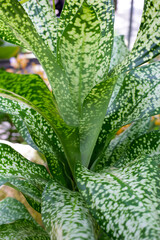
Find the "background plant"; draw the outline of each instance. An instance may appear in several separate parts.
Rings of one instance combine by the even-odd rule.
[[[148,131],[150,122],[150,116],[160,113],[160,76],[159,61],[144,65],[160,53],[159,29],[160,5],[159,0],[149,0],[145,2],[142,20],[135,44],[131,52],[127,50],[122,37],[114,37],[114,6],[112,0],[105,1],[94,0],[66,1],[60,19],[57,19],[47,0],[27,1],[22,5],[16,0],[0,0],[0,38],[31,50],[36,56],[45,70],[52,89],[51,93],[38,75],[21,75],[0,71],[0,85],[1,101],[0,110],[12,114],[12,120],[24,139],[34,148],[43,153],[48,164],[49,172],[42,166],[28,161],[9,146],[4,144],[0,144],[0,184],[8,184],[23,193],[30,205],[41,214],[45,229],[41,228],[31,217],[23,205],[14,199],[8,198],[0,202],[0,211],[3,216],[0,227],[0,239],[108,239],[155,239],[159,239],[159,189],[159,131]],[[126,131],[117,137],[114,136],[120,127],[132,123]]]

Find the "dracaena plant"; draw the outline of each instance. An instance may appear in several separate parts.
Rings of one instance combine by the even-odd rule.
[[[52,91],[49,90],[41,78],[37,75],[23,75],[10,73],[0,70],[0,110],[9,113],[15,125],[27,143],[44,155],[47,162],[49,171],[43,166],[30,162],[6,144],[0,144],[0,184],[8,184],[21,192],[32,207],[42,215],[44,228],[40,227],[33,219],[23,205],[15,199],[7,198],[0,202],[0,239],[56,239],[72,240],[117,239],[136,240],[151,239],[158,240],[160,235],[160,185],[160,136],[160,131],[150,131],[150,116],[160,113],[160,62],[150,61],[160,53],[160,0],[145,0],[141,24],[133,48],[129,53],[122,36],[114,36],[114,5],[112,0],[66,0],[60,19],[56,17],[48,0],[31,0],[27,1],[9,0],[0,0],[0,38],[23,47],[33,52],[46,72]],[[130,124],[126,131],[116,137],[116,131],[126,124]]]

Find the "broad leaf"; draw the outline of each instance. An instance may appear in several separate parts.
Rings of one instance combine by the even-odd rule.
[[[0,175],[4,178],[8,179],[10,177],[21,178],[35,184],[38,188],[43,189],[48,180],[52,179],[44,166],[33,163],[26,159],[17,152],[12,148],[9,146],[5,144],[0,143]]]
[[[96,140],[98,136],[106,113],[110,98],[112,94],[113,89],[116,79],[112,78],[108,78],[108,79],[96,85],[91,91],[86,98],[83,105],[81,120],[80,129],[80,133],[81,155],[82,163],[86,166],[88,166],[93,149],[96,143]]]
[[[68,165],[60,144],[53,130],[49,124],[43,119],[43,117],[32,109],[31,109],[27,106],[23,104],[21,104],[15,101],[4,98],[0,98],[1,102],[0,106],[0,110],[4,112],[9,113],[21,119],[27,128],[35,143],[37,145],[41,152],[45,154],[51,174],[58,180],[63,184],[68,184],[68,176],[66,179],[66,176],[70,174],[70,170],[68,170]],[[68,145],[72,144],[73,149],[74,151],[74,145],[72,141],[70,143],[68,136],[67,141]],[[63,136],[63,141],[64,139],[64,134]],[[77,144],[75,141],[75,145]]]
[[[149,130],[150,124],[150,118],[146,118],[148,119],[140,119],[140,120],[133,123],[122,133],[114,138],[110,143],[106,149],[97,159],[96,158],[96,156],[94,156],[95,152],[93,155],[93,164],[91,168],[92,170],[94,169],[99,170],[104,168],[104,166],[110,166],[110,164],[121,158],[121,156],[125,154],[127,146],[135,139],[136,139],[143,134],[144,134]],[[95,159],[97,160],[94,162]]]
[[[25,47],[21,41],[17,39],[9,25],[5,24],[5,22],[0,19],[0,38],[6,41],[14,44],[17,45]]]
[[[67,155],[68,161],[72,161],[73,164],[69,163],[71,168],[74,163],[75,156],[71,155],[70,148],[70,144],[76,155],[78,155],[79,147],[77,141],[73,145],[74,138],[78,138],[77,129],[67,126],[59,114],[55,105],[54,99],[43,81],[39,76],[35,75],[22,75],[7,73],[1,70],[0,73],[0,83],[1,91],[0,89],[1,95],[13,99],[17,101],[23,102],[30,106],[39,112],[50,124],[53,128],[61,142],[64,148],[65,154]],[[20,109],[21,115],[26,116],[26,110],[23,110],[23,113]],[[27,118],[31,118],[35,122],[31,112],[31,116],[27,116]],[[14,110],[12,115],[15,115]],[[39,95],[35,95],[36,92]],[[63,133],[61,130],[63,127]],[[17,106],[18,110],[20,108]],[[19,111],[15,109],[16,112]],[[28,110],[29,115],[30,110]],[[9,107],[5,105],[7,108]]]
[[[159,226],[160,222],[160,205],[159,197],[160,199],[159,173],[160,155],[154,155],[150,156],[143,156],[136,159],[122,168],[107,168],[102,172],[98,173],[90,172],[86,168],[79,164],[77,167],[77,181],[78,187],[88,206],[92,214],[96,219],[103,230],[116,240],[123,239],[127,240],[140,239],[151,239],[158,240],[160,235],[160,230]]]
[[[142,17],[142,21],[140,27],[134,46],[131,52],[128,56],[120,65],[115,68],[114,73],[114,74],[118,74],[123,71],[127,71],[136,67],[152,59],[159,54],[160,54],[160,21],[159,22],[160,14],[160,5],[159,1],[155,0],[145,0],[144,9]]]
[[[47,233],[35,222],[26,209],[23,204],[22,204],[18,201],[12,198],[7,198],[0,202],[0,216],[4,216],[0,220],[0,239],[4,240],[11,240],[15,239],[19,240],[24,239],[35,239],[44,240],[48,240],[50,239]]]
[[[92,240],[96,239],[93,219],[92,218],[88,210],[85,205],[84,201],[78,192],[72,192],[62,186],[58,183],[54,181],[49,183],[46,187],[42,199],[42,219],[46,229],[52,239],[77,240],[77,239],[82,240],[80,239],[86,240],[90,239]]]
[[[80,114],[82,109],[82,104],[84,99],[95,83],[95,79],[94,79],[96,71],[95,65],[96,63],[99,46],[100,32],[100,26],[99,21],[93,7],[84,2],[72,20],[67,26],[64,31],[59,44],[60,59],[64,67],[67,76],[69,80],[69,84],[71,93],[76,104]]]
[[[0,177],[0,186],[1,184],[5,185],[4,184],[13,188],[19,191],[23,194],[27,201],[33,209],[34,209],[38,212],[41,213],[41,204],[42,190],[38,189],[36,186],[29,182],[23,179],[19,179],[14,177],[10,177],[8,178],[4,177]]]
[[[56,49],[57,33],[57,24],[58,26],[57,18],[48,0],[38,0],[38,2],[33,0],[30,0],[23,4],[23,7],[27,13],[36,29],[38,33],[44,41],[47,46],[55,53],[56,53]]]
[[[120,156],[115,156],[114,160],[113,158],[112,161],[112,165],[114,165],[117,167],[125,166],[127,163],[135,159],[140,157],[141,155],[150,154],[154,155],[156,154],[160,154],[160,131],[155,131],[147,133],[143,135],[142,135],[133,141],[127,146],[126,147],[126,151]]]
[[[78,113],[73,100],[70,94],[69,88],[68,81],[63,70],[57,61],[55,56],[42,39],[36,31],[33,24],[24,9],[21,5],[17,0],[9,0],[6,2],[5,0],[1,0],[0,17],[3,21],[11,27],[15,36],[16,36],[18,40],[24,42],[25,46],[29,46],[38,59],[45,71],[47,75],[49,81],[54,92],[55,97],[58,104],[58,108],[63,118],[68,124],[74,126],[78,125]],[[69,110],[70,114],[67,114]],[[60,97],[63,96],[63,100],[62,97]]]
[[[29,145],[36,150],[39,151],[38,147],[37,147],[32,138],[28,130],[28,129],[23,120],[16,115],[11,115],[9,116],[12,121],[12,122],[20,134],[26,142]]]
[[[111,140],[113,136],[119,128],[127,124],[137,120],[143,118],[155,115],[160,113],[160,100],[159,102],[160,94],[160,90],[159,92],[160,86],[160,65],[159,61],[154,63],[140,67],[132,71],[125,75],[125,78],[117,96],[113,102],[109,107],[107,111],[107,114],[104,121],[101,132],[99,136],[99,139],[96,146],[97,150],[101,148],[101,151],[104,147],[107,139]],[[100,144],[102,146],[99,148]]]

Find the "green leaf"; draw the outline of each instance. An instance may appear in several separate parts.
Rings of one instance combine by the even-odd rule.
[[[155,115],[160,113],[160,100],[159,102],[160,94],[159,88],[160,84],[160,73],[159,69],[160,63],[156,62],[154,63],[140,67],[126,74],[122,85],[115,99],[109,107],[107,111],[107,114],[105,118],[99,138],[100,141],[97,144],[97,150],[101,144],[101,149],[103,149],[108,140],[111,140],[113,136],[117,131],[121,127],[127,124],[137,120],[143,118]]]
[[[58,43],[61,39],[62,35],[69,26],[73,23],[75,17],[76,20],[75,14],[77,16],[78,12],[80,12],[83,6],[87,4],[91,7],[96,14],[97,19],[95,23],[96,23],[98,19],[99,25],[100,30],[99,28],[100,33],[99,40],[97,40],[98,50],[96,45],[94,44],[93,50],[91,52],[93,51],[96,46],[96,50],[97,49],[95,54],[97,59],[93,62],[95,62],[95,70],[93,67],[91,73],[93,76],[93,71],[95,72],[96,70],[96,73],[93,80],[92,81],[92,76],[90,77],[90,81],[94,82],[93,83],[102,81],[105,73],[109,68],[112,49],[113,41],[113,33],[114,11],[114,4],[112,0],[105,0],[99,1],[97,0],[93,1],[89,0],[83,1],[82,0],[76,1],[75,0],[69,1],[66,0],[64,6],[60,19],[59,25],[59,29],[58,36],[59,34]],[[76,28],[77,34],[74,34],[74,38],[78,38],[80,31],[77,31],[77,29],[81,29],[79,25],[78,28]],[[84,17],[83,22],[84,25],[84,22],[89,22],[89,18],[88,17]],[[89,60],[88,65],[91,60],[94,61],[93,57],[92,55],[92,59]],[[92,40],[88,40],[93,43],[93,38],[92,36]],[[93,30],[93,22],[92,25],[92,29],[91,33]],[[91,55],[88,50],[86,51]],[[99,36],[96,34],[98,36],[94,36],[95,38]],[[88,27],[88,23],[87,24],[86,26]],[[78,25],[78,21],[76,24]],[[88,37],[90,33],[88,33]],[[73,60],[72,63],[74,64]],[[72,44],[71,42],[70,45]]]
[[[126,59],[115,68],[114,73],[114,74],[118,74],[123,71],[127,71],[137,67],[138,66],[152,59],[157,56],[160,52],[160,30],[159,32],[160,24],[160,20],[159,22],[160,14],[160,5],[159,1],[155,0],[146,0],[144,5],[144,9],[142,17],[142,19],[139,31],[137,36],[136,41],[131,52]]]
[[[23,41],[21,41],[18,39],[17,38],[14,33],[11,27],[8,25],[0,18],[0,38],[4,40],[13,44],[18,45],[24,47],[25,47]],[[27,44],[28,49],[30,49],[28,45]]]
[[[9,116],[12,121],[12,122],[20,134],[26,142],[28,144],[33,148],[38,151],[39,151],[38,147],[37,147],[32,138],[29,132],[27,127],[22,119],[16,115],[17,116],[13,115],[11,115]]]
[[[129,50],[126,45],[124,41],[124,36],[122,35],[117,35],[119,36],[115,36],[114,39],[112,53],[110,64],[110,69],[111,69],[117,65],[118,64],[122,62],[129,53]]]
[[[141,239],[151,239],[158,240],[160,235],[160,231],[159,227],[160,221],[159,199],[160,195],[159,174],[160,155],[153,155],[151,156],[142,156],[129,163],[124,168],[106,168],[103,172],[97,173],[91,172],[81,165],[79,164],[76,171],[77,175],[77,185],[91,212],[103,230],[116,240],[122,239],[126,240]]]
[[[96,70],[95,66],[97,58],[97,55],[99,47],[100,31],[100,26],[99,21],[95,12],[92,6],[90,6],[85,2],[83,2],[82,6],[75,15],[71,22],[67,25],[59,42],[59,46],[60,60],[64,67],[67,76],[69,80],[70,89],[72,96],[76,103],[77,108],[81,114],[83,100],[88,93],[95,84],[95,78]]]
[[[59,114],[55,105],[54,99],[43,81],[39,76],[35,75],[24,75],[7,73],[1,70],[0,73],[0,88],[1,95],[27,104],[40,113],[49,123],[54,130],[61,142],[68,160],[70,167],[74,169],[74,163],[75,159],[79,153],[79,147],[78,142],[74,140],[78,138],[78,129],[67,126]],[[28,118],[32,118],[30,124],[35,126],[32,121],[36,122],[32,115],[32,111],[34,115],[34,111],[30,110],[26,114],[26,110],[20,110],[21,114],[19,115],[24,115]],[[17,111],[18,111],[19,107],[18,105],[15,109],[15,113],[11,110],[14,116]],[[72,148],[75,153],[73,156],[70,150]],[[6,108],[8,104],[4,103]],[[23,108],[27,108],[24,105]],[[63,127],[63,133],[61,130]],[[73,145],[73,140],[75,142]],[[28,129],[30,128],[28,125]]]
[[[131,142],[126,148],[125,152],[120,156],[116,156],[113,162],[112,161],[112,165],[116,165],[114,166],[119,167],[126,165],[129,162],[137,158],[140,158],[141,155],[152,154],[152,155],[159,154],[160,154],[160,131],[153,131],[142,135]]]
[[[48,0],[38,0],[38,2],[33,0],[30,0],[23,4],[23,8],[24,8],[36,29],[38,33],[41,37],[45,43],[54,53],[56,53],[57,33],[57,27],[58,23],[57,18]]]
[[[26,209],[23,204],[22,204],[18,201],[15,199],[11,198],[7,198],[0,202],[0,216],[4,216],[0,220],[0,239],[4,240],[11,240],[15,239],[19,240],[24,239],[31,239],[48,240],[50,239],[47,233],[35,222]]]
[[[41,213],[41,203],[42,191],[39,189],[34,185],[27,181],[23,179],[18,179],[14,177],[10,177],[8,178],[4,177],[4,180],[1,176],[0,178],[0,184],[4,184],[13,188],[19,191],[23,194],[27,201],[33,209],[34,209],[40,213]]]
[[[90,239],[92,240],[96,239],[95,234],[94,224],[89,212],[85,205],[84,201],[78,192],[72,192],[65,188],[57,182],[49,182],[44,191],[42,199],[42,219],[46,229],[52,239],[77,240],[77,239],[82,240],[80,239],[86,240]]]
[[[35,184],[38,188],[43,189],[48,180],[52,179],[44,166],[33,163],[26,159],[17,152],[12,148],[9,146],[5,144],[0,143],[0,175],[1,175],[3,179],[4,177],[8,179],[10,177],[21,178]]]
[[[78,113],[74,102],[70,94],[68,81],[63,70],[59,64],[54,54],[48,47],[36,31],[33,24],[24,9],[21,5],[17,0],[8,0],[7,2],[3,0],[1,4],[0,11],[0,18],[13,29],[14,35],[16,35],[17,39],[24,42],[25,46],[30,48],[36,56],[44,69],[47,75],[49,81],[54,92],[55,97],[58,104],[58,108],[63,118],[67,123],[69,125],[74,126],[78,126]],[[70,112],[70,114],[67,113]],[[63,95],[63,100],[62,98]]]
[[[149,130],[150,124],[150,118],[145,119],[143,118],[133,123],[122,133],[114,138],[110,143],[105,150],[98,158],[99,159],[94,158],[93,159],[93,164],[91,168],[93,171],[93,169],[100,170],[104,168],[104,166],[110,166],[110,164],[114,162],[124,154],[125,154],[127,146],[135,139],[136,139],[143,134],[144,134]]]
[[[43,117],[32,109],[31,109],[27,106],[19,103],[10,99],[0,98],[1,102],[0,106],[0,110],[4,112],[9,113],[21,120],[28,130],[30,135],[31,135],[33,140],[42,153],[44,153],[51,173],[53,176],[63,184],[71,185],[70,184],[70,178],[69,180],[67,179],[71,176],[70,169],[68,169],[68,165],[62,149],[61,145],[54,132],[50,125],[43,119]],[[70,143],[74,147],[73,143],[68,142],[68,146]]]
[[[86,98],[83,105],[81,121],[80,130],[80,137],[81,151],[81,155],[82,163],[86,166],[88,166],[92,152],[96,143],[96,140],[98,136],[106,113],[110,98],[112,94],[113,89],[116,79],[110,78],[109,78],[104,81],[96,85],[91,91]]]

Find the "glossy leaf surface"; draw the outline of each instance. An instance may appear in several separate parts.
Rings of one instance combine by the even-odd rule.
[[[151,119],[149,118],[145,119],[141,119],[133,123],[122,133],[114,138],[110,143],[102,155],[97,159],[92,166],[92,170],[93,169],[99,170],[104,168],[104,166],[109,166],[114,163],[124,155],[128,146],[133,140],[146,133],[149,131],[150,124]]]
[[[160,94],[159,90],[160,86],[160,65],[158,61],[154,63],[140,67],[126,74],[122,85],[117,96],[113,102],[109,107],[107,111],[107,114],[104,121],[97,145],[98,150],[100,145],[102,150],[106,143],[106,139],[113,135],[117,132],[119,128],[127,124],[137,120],[143,118],[155,115],[160,113],[160,100],[159,102]]]
[[[28,1],[22,5],[25,10],[27,13],[39,35],[40,35],[46,45],[55,53],[56,51],[57,30],[58,21],[56,16],[52,9],[50,4],[48,0],[38,0],[38,2],[33,0],[29,0],[31,1]]]
[[[125,72],[131,69],[133,69],[142,64],[152,59],[160,53],[160,20],[159,22],[160,14],[160,5],[159,1],[155,0],[146,0],[144,4],[144,9],[142,17],[142,19],[139,31],[137,36],[136,41],[130,54],[120,65],[115,68],[115,74],[119,74],[120,72],[125,71]]]
[[[159,155],[144,155],[125,165],[125,167],[117,168],[106,168],[103,172],[97,173],[88,171],[85,167],[78,165],[77,170],[77,181],[78,187],[88,206],[92,214],[96,218],[102,229],[112,237],[112,239],[123,239],[127,240],[138,239],[159,239],[160,231],[159,226],[160,222],[159,199],[160,188],[159,183]]]
[[[0,219],[0,239],[4,240],[9,240],[18,239],[16,240],[26,239],[37,240],[35,239],[44,240],[49,240],[49,237],[47,233],[35,222],[26,209],[23,204],[12,198],[7,198],[0,202],[0,215],[4,217]]]
[[[43,194],[42,201],[42,219],[46,229],[52,239],[77,240],[77,239],[81,240],[89,240],[87,239],[96,240],[95,235],[94,224],[89,212],[85,205],[84,201],[78,192],[72,192],[62,186],[58,183],[54,181],[49,183],[46,187]]]
[[[68,169],[68,165],[60,144],[57,138],[56,137],[54,132],[50,125],[43,119],[43,117],[32,109],[25,105],[9,99],[4,98],[0,98],[1,102],[0,106],[0,110],[4,112],[9,113],[21,119],[27,128],[33,139],[38,148],[45,154],[48,164],[50,171],[55,178],[63,183],[67,183],[67,178],[66,180],[65,174],[70,175],[70,171]],[[74,146],[72,142],[71,143],[69,142],[68,144],[72,144],[72,146]]]

